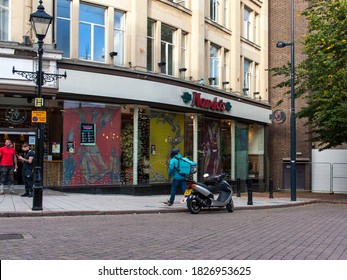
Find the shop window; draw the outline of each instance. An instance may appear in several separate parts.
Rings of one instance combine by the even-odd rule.
[[[198,144],[200,153],[198,155],[198,176],[201,181],[205,173],[207,173],[211,176],[217,175],[222,173],[221,140],[221,121],[212,119],[208,119],[200,116],[198,126]]]
[[[105,8],[84,4],[80,4],[79,27],[79,58],[83,60],[88,60],[101,62],[105,62]]]
[[[253,180],[253,182],[259,182],[263,181],[264,177],[264,127],[254,124],[249,125],[248,142],[248,178]]]
[[[241,124],[237,124],[236,128],[235,129],[235,178],[239,178],[242,180],[247,180],[248,178],[248,172],[249,168],[248,159],[248,127],[245,125]]]
[[[168,171],[170,156],[170,152],[172,148],[179,148],[182,155],[186,155],[184,142],[185,136],[185,115],[161,111],[153,110],[151,111],[150,126],[150,137],[149,141],[150,145],[150,178],[149,176],[150,183],[169,183]]]
[[[124,48],[125,40],[124,42],[125,26],[125,16],[124,12],[119,11],[115,11],[114,20],[114,51],[118,53],[117,54],[114,58],[114,64],[117,65],[123,66],[124,64]]]
[[[69,0],[58,0],[57,5],[57,29],[56,48],[63,51],[63,57],[68,58],[70,57],[70,37],[71,31],[70,33],[71,27],[71,1]]]
[[[63,126],[63,186],[72,187],[76,186],[113,185],[121,183],[120,137],[121,129],[121,107],[103,104],[84,102],[64,101]]]
[[[3,41],[9,41],[10,39],[10,34],[9,29],[10,25],[9,8],[9,0],[4,0],[0,2],[0,16],[1,14],[0,21],[0,40]]]

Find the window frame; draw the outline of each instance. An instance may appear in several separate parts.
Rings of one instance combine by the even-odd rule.
[[[243,63],[243,95],[247,97],[249,97],[252,95],[250,94],[252,91],[252,61],[248,59],[244,58]],[[246,66],[247,64],[247,68],[246,70]]]
[[[2,5],[0,5],[0,12],[2,13],[4,10],[7,15],[7,19],[6,17],[0,17],[2,18],[0,21],[0,40],[3,41],[10,41],[11,39],[11,23],[10,25],[11,20],[10,15],[11,6],[11,2],[12,1],[8,0],[8,6]],[[7,26],[3,26],[6,24],[7,24]],[[6,35],[7,33],[7,37],[6,39]]]
[[[175,66],[175,49],[176,35],[177,29],[171,26],[162,23],[161,27],[161,31],[160,50],[160,61],[161,63],[165,62],[165,65],[161,66],[160,67],[160,73],[163,74],[172,76],[175,75],[175,70],[174,72]],[[172,31],[171,42],[163,40],[163,27],[164,27],[171,30]],[[163,52],[164,50],[164,54],[163,56]]]
[[[96,62],[105,63],[105,59],[106,37],[106,13],[107,9],[105,7],[101,6],[93,5],[86,3],[80,3],[79,22],[78,20],[79,28],[79,37],[78,56],[80,60],[91,61]],[[82,6],[86,6],[98,8],[103,10],[103,24],[96,23],[95,21],[91,21],[81,20],[81,8]],[[81,26],[84,25],[90,28],[90,37],[88,37],[90,40],[90,50],[88,54],[90,55],[90,57],[84,58],[80,55],[81,53]],[[96,55],[95,50],[96,52],[95,43],[99,42],[95,40],[95,36],[97,32],[97,28],[102,28],[103,30],[103,55],[101,55],[101,60],[96,60],[95,57]],[[88,20],[90,20],[89,17]],[[94,19],[93,17],[92,20]]]
[[[147,70],[153,72],[154,70],[155,42],[155,21],[151,19],[148,18],[147,21],[147,51],[146,60],[147,58],[146,64]],[[151,35],[149,35],[149,25],[151,25],[150,31],[151,29]],[[151,42],[151,46],[149,46],[149,42]]]
[[[218,18],[219,0],[210,0],[210,19],[214,22],[218,23]]]
[[[220,83],[220,55],[221,49],[219,46],[212,44],[210,46],[209,60],[210,60],[209,78],[215,78],[213,85],[214,86],[218,87]],[[215,51],[212,51],[212,49],[215,49]],[[215,56],[212,55],[216,54],[215,55]]]
[[[124,66],[125,60],[125,19],[126,13],[122,11],[118,10],[114,10],[114,28],[113,26],[114,35],[113,42],[114,40],[113,47],[115,52],[117,52],[117,56],[114,56],[114,65],[120,66]],[[122,14],[120,22],[120,26],[118,29],[116,26],[116,15],[118,14]],[[119,45],[116,44],[116,34],[119,34],[119,38],[121,38]]]
[[[58,0],[56,6],[57,4],[56,10],[57,8],[56,19],[56,31],[57,29],[56,38],[56,49],[62,50],[63,52],[63,57],[66,58],[70,58],[71,56],[71,1],[69,0],[65,2],[69,2],[69,18],[68,18],[61,16],[58,15],[59,11],[59,4],[60,0]],[[61,48],[57,45],[60,45],[59,34],[60,34],[59,29],[59,25],[60,21],[62,23],[66,23],[66,21],[69,25],[69,29],[66,33],[64,29],[62,32],[63,36],[65,39],[64,35],[68,35],[68,44],[65,44],[66,41],[62,39],[62,48]],[[63,47],[67,47],[68,49],[68,55],[65,54],[65,48]]]

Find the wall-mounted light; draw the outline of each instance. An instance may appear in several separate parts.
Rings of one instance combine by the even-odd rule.
[[[226,87],[229,83],[229,81],[223,81],[222,84],[224,89],[226,90]]]
[[[182,67],[184,68],[179,68],[179,71],[182,79],[185,79],[185,73],[187,69],[187,68]]]
[[[209,80],[210,85],[214,85],[216,80],[216,78],[214,77],[210,77],[208,78]]]
[[[113,57],[118,55],[118,52],[113,51],[109,53],[110,57],[112,57],[113,59]]]

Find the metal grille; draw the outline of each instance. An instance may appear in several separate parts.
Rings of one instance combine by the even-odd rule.
[[[24,236],[21,234],[15,234],[17,233],[11,234],[11,233],[9,234],[0,234],[0,240],[9,240],[20,239],[24,239]]]

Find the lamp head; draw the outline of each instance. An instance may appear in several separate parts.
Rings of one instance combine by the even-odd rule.
[[[49,27],[53,20],[53,17],[46,13],[45,10],[44,6],[42,4],[42,0],[40,0],[39,5],[36,12],[31,14],[30,17],[30,21],[34,30],[35,34],[37,38],[42,40],[46,35],[48,31]]]
[[[286,43],[282,41],[278,41],[276,44],[276,47],[279,48],[283,48],[287,46],[292,45],[292,43]]]

